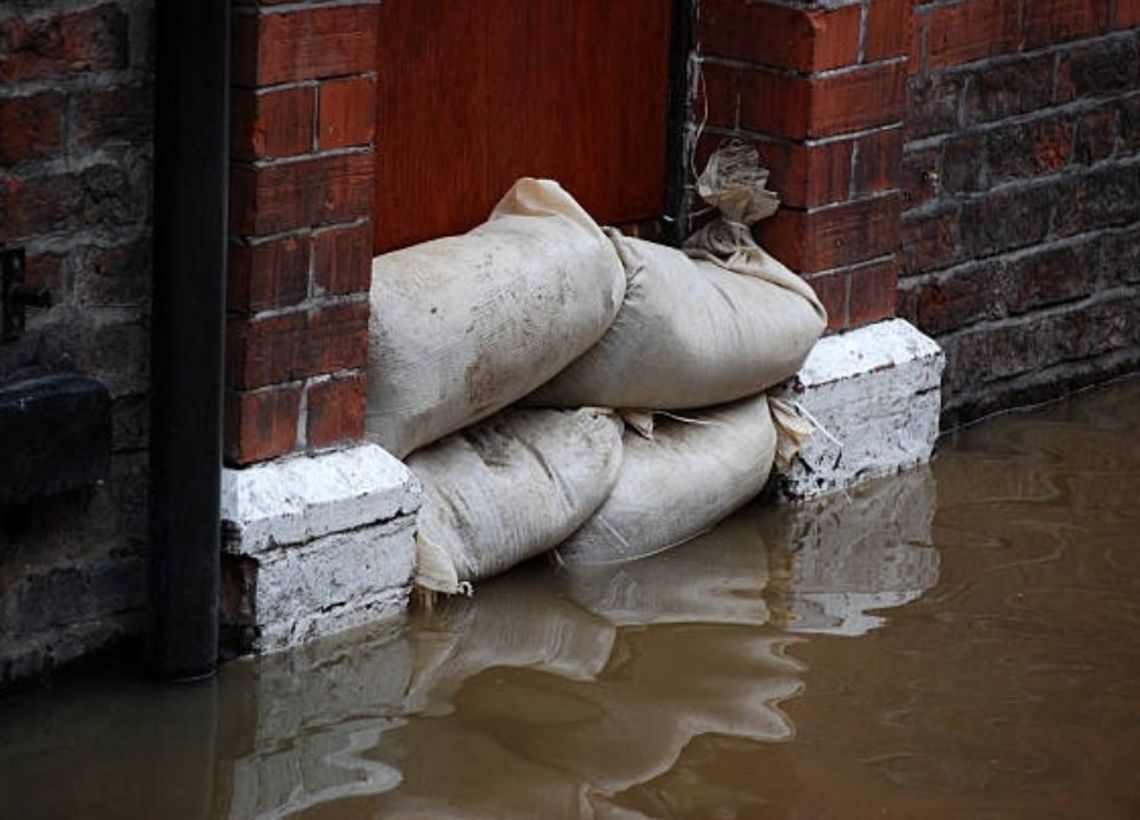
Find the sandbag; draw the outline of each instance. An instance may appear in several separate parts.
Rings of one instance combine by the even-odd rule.
[[[415,452],[406,463],[424,486],[417,538],[416,584],[422,588],[447,593],[469,589],[471,582],[497,574],[526,559],[553,548],[573,532],[600,506],[616,482],[622,458],[622,421],[611,411],[586,408],[574,411],[513,409]]]
[[[665,418],[657,422],[650,440],[631,430],[624,434],[622,466],[614,488],[600,508],[557,549],[562,560],[569,564],[605,563],[647,556],[689,540],[706,531],[759,493],[769,475],[775,454],[777,436],[764,394],[726,406],[691,414],[688,420]]]
[[[443,238],[377,257],[373,262],[369,338],[367,426],[368,437],[398,457],[494,413],[547,381],[601,337],[621,306],[626,278],[614,248],[588,214],[554,181],[521,178],[496,207],[487,222],[464,235]]]
[[[525,400],[528,405],[562,407],[593,405],[626,408],[657,408],[678,409],[716,405],[753,395],[795,374],[826,326],[826,314],[810,286],[770,256],[751,256],[744,271],[731,270],[713,257],[694,259],[680,250],[610,232],[626,270],[628,283],[624,302],[614,322],[600,341],[561,373]]]

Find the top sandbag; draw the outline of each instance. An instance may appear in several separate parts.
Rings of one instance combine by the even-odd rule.
[[[547,381],[598,340],[613,321],[624,297],[625,273],[611,243],[584,210],[555,181],[521,178],[495,208],[487,222],[464,235],[442,238],[377,257],[373,263],[369,341],[367,427],[368,437],[401,459],[416,448],[489,416]]]
[[[557,407],[604,406],[623,408],[682,409],[720,404],[753,395],[795,374],[826,326],[826,314],[809,285],[757,247],[738,272],[710,254],[697,260],[679,250],[611,232],[611,238],[624,264],[627,277],[626,299],[611,328],[595,346],[526,400],[526,404]]]

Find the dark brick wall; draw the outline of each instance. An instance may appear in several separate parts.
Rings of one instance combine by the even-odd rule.
[[[27,246],[29,280],[51,291],[54,307],[29,313],[29,333],[17,342],[0,346],[0,385],[45,372],[75,370],[101,379],[113,397],[113,452],[110,479],[101,486],[36,503],[25,509],[0,511],[0,684],[44,670],[139,629],[144,601],[148,315],[150,275],[152,80],[152,0],[5,0],[0,6],[0,241]]]
[[[1140,28],[1140,2],[1126,0],[941,0],[915,4],[903,158],[904,210],[902,220],[899,313],[936,338],[946,350],[948,363],[944,387],[944,424],[950,426],[1005,407],[1045,399],[1140,366]]]

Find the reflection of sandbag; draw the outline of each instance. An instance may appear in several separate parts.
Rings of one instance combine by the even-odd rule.
[[[398,457],[489,415],[538,387],[598,340],[611,323],[623,299],[625,279],[619,259],[601,230],[567,193],[552,181],[522,179],[508,192],[485,223],[465,235],[439,239],[377,257],[373,264],[368,381],[368,436]]]
[[[601,563],[640,557],[677,545],[702,533],[761,491],[775,458],[776,434],[765,396],[761,395],[726,406],[694,414],[686,421],[668,418],[658,422],[651,441],[630,432],[625,433],[623,464],[611,494],[585,524],[559,547],[560,556],[568,563]]]
[[[408,459],[408,465],[425,486],[417,539],[417,585],[453,594],[466,583],[494,575],[528,558],[551,549],[576,530],[603,501],[615,483],[622,460],[622,421],[612,412],[594,409],[568,410],[511,410],[418,451]]]
[[[492,667],[527,668],[574,680],[593,680],[609,661],[617,630],[610,622],[570,602],[551,582],[549,572],[528,572],[524,569],[507,580],[482,585],[475,596],[450,598],[434,609],[420,614],[419,628],[411,633],[415,662],[403,709],[404,713],[439,715],[452,711],[452,698],[468,679]]]
[[[679,250],[613,234],[613,240],[626,267],[628,282],[624,303],[612,326],[598,343],[526,400],[528,404],[565,407],[596,405],[629,408],[690,408],[720,404],[755,394],[795,374],[825,327],[825,314],[809,286],[769,256],[766,265],[750,268],[746,276],[707,259],[695,261]]]
[[[760,532],[760,516],[767,508],[750,505],[717,524],[715,528],[684,545],[656,556],[615,566],[576,566],[565,576],[569,596],[582,606],[616,624],[637,626],[667,623],[699,623],[762,625],[769,621],[769,612],[762,594],[767,582],[767,558]]]

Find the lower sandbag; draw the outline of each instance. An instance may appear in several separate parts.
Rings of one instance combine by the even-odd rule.
[[[612,411],[587,408],[573,411],[520,409],[506,411],[414,453],[406,462],[425,488],[417,536],[416,585],[428,590],[453,593],[469,588],[470,583],[499,573],[524,560],[554,548],[578,528],[605,499],[617,479],[622,459],[622,420]]]
[[[565,563],[603,563],[643,557],[689,540],[706,531],[759,493],[766,481],[774,460],[777,435],[764,394],[721,407],[687,414],[686,420],[670,416],[657,421],[650,440],[631,430],[625,433],[621,471],[610,495],[593,515],[557,549]]]

